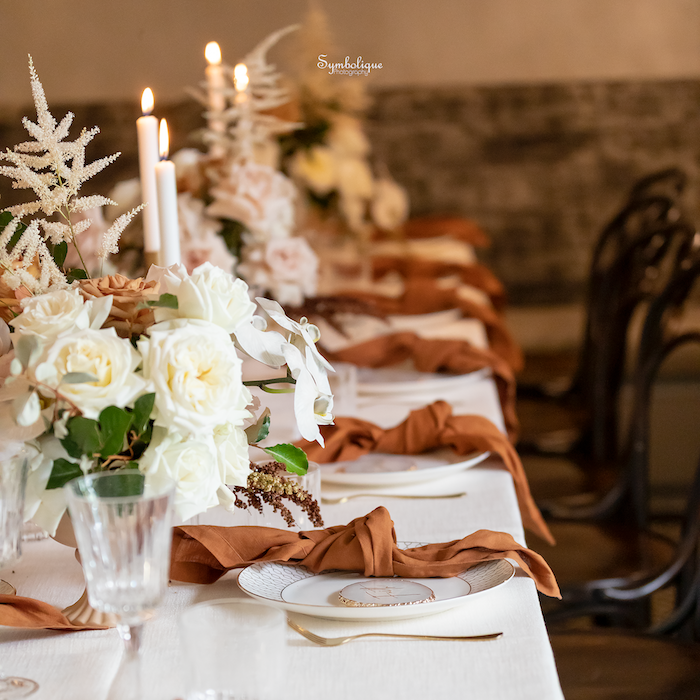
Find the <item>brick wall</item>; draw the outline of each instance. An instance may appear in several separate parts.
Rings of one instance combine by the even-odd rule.
[[[383,89],[375,93],[375,103],[368,115],[368,129],[377,162],[384,162],[398,181],[408,188],[414,214],[454,213],[472,217],[488,231],[494,244],[481,257],[509,287],[511,304],[555,303],[581,300],[589,254],[596,236],[636,178],[663,167],[680,166],[691,176],[687,204],[692,213],[698,213],[700,200],[692,185],[698,182],[700,151],[700,81],[687,81],[571,83],[450,88]],[[94,180],[88,191],[106,192],[114,181],[137,175],[135,126],[139,110],[134,102],[73,107],[52,104],[52,112],[59,117],[72,108],[78,125],[100,125],[102,132],[91,145],[90,159],[121,150],[122,157]],[[201,125],[200,107],[192,101],[158,109],[169,120],[174,150],[186,145],[186,136]],[[20,121],[23,114],[33,115],[29,108],[0,110],[0,148],[26,139]],[[0,207],[18,201],[3,177],[0,181]]]

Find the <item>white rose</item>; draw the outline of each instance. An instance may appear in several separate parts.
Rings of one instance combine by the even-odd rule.
[[[25,496],[25,504],[24,517],[25,522],[30,520],[50,534],[54,534],[67,506],[64,493],[62,488],[46,490],[46,486],[52,471],[54,460],[61,458],[72,461],[67,453],[56,437],[52,435],[45,435],[36,440],[25,444],[24,455],[28,462],[28,472]]]
[[[156,393],[155,406],[157,412],[156,425],[187,434],[195,434],[201,431],[211,431],[218,425],[225,423],[240,425],[249,415],[246,407],[251,399],[250,391],[242,384],[241,361],[227,332],[218,325],[198,320],[179,319],[154,325],[148,331],[149,337],[139,340],[138,346],[143,358],[144,378],[151,382]]]
[[[337,153],[363,158],[367,156],[371,150],[371,146],[362,128],[362,124],[357,118],[346,115],[337,115],[333,121],[331,130],[328,135],[328,143]]]
[[[164,428],[154,428],[152,441],[140,459],[139,468],[146,476],[147,484],[156,488],[173,479],[177,485],[174,506],[179,517],[186,520],[219,504],[218,491],[222,485],[217,460],[217,448],[211,436],[201,437],[186,437],[176,432],[169,432]]]
[[[379,228],[390,231],[396,229],[408,219],[409,207],[408,197],[404,189],[394,181],[388,178],[384,178],[376,181],[374,196],[371,206],[372,219]]]
[[[219,471],[222,483],[234,486],[246,486],[250,468],[250,464],[247,437],[243,429],[239,426],[225,424],[216,427],[213,434],[213,439],[216,446]]]
[[[215,324],[230,333],[240,324],[250,322],[256,307],[248,295],[248,287],[244,281],[207,262],[195,269],[192,275],[181,276],[170,273],[164,275],[161,282],[163,291],[175,295],[178,300],[178,309],[174,310],[159,308],[155,309],[155,317],[158,322],[174,318],[197,319]]]
[[[303,183],[317,195],[324,197],[337,187],[337,172],[335,154],[330,148],[323,146],[314,146],[309,149],[300,149],[293,156],[290,167],[292,174]]]
[[[99,328],[106,319],[111,308],[112,299],[109,295],[95,300],[85,301],[78,288],[70,290],[59,290],[21,300],[22,313],[10,322],[18,334],[33,334],[48,342],[65,335],[90,328]]]
[[[87,418],[97,419],[101,411],[108,406],[125,407],[146,391],[147,383],[135,371],[142,360],[128,340],[119,338],[113,328],[97,330],[84,330],[56,340],[49,348],[44,361],[33,370],[34,378],[60,391],[63,396],[76,405]],[[67,373],[87,373],[95,376],[97,380],[77,383],[61,383]]]
[[[357,198],[365,200],[371,200],[373,193],[373,178],[371,169],[365,160],[348,156],[338,160],[338,171],[339,191],[342,196],[348,198]]]

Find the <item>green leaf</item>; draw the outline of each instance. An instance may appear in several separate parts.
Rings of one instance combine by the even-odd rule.
[[[93,481],[95,493],[101,498],[110,497],[127,497],[142,494],[144,490],[145,476],[141,473],[132,469],[114,471],[109,478]]]
[[[132,423],[132,415],[125,410],[114,406],[109,406],[101,412],[99,417],[102,439],[102,448],[99,454],[104,458],[120,453],[124,446],[125,437]]]
[[[68,245],[66,241],[63,241],[54,246],[52,253],[55,262],[58,267],[61,268],[65,261],[67,254],[68,249]]]
[[[88,277],[86,271],[80,268],[73,268],[68,271],[66,275],[68,282],[72,282],[76,280],[83,279],[87,279]]]
[[[7,211],[2,211],[4,212],[0,212],[0,229],[3,229],[12,221],[13,217],[11,213]]]
[[[6,248],[8,252],[11,252],[16,244],[19,240],[24,232],[27,228],[26,224],[19,223],[15,232],[8,242]],[[4,229],[13,219],[12,213],[5,211],[0,213],[0,229]]]
[[[139,437],[146,428],[152,412],[155,400],[155,393],[150,393],[139,397],[135,402],[132,417],[132,428]]]
[[[80,451],[80,455],[85,454],[91,456],[100,452],[102,445],[102,438],[99,425],[97,421],[80,416],[70,418],[67,424],[68,436]]]
[[[270,419],[270,409],[266,408],[254,424],[245,429],[246,437],[247,435],[248,444],[255,444],[261,441],[267,437],[269,433]]]
[[[308,470],[308,459],[303,450],[290,444],[279,444],[274,446],[262,449],[287,467],[287,471],[297,474],[302,475],[306,474]]]
[[[165,308],[178,309],[178,300],[176,296],[168,293],[164,293],[156,300],[151,300],[139,303],[137,309],[158,307],[161,308]]]
[[[79,465],[62,458],[54,460],[52,471],[46,486],[47,490],[59,488],[63,486],[71,480],[83,475],[83,473]]]
[[[20,362],[25,369],[37,360],[43,348],[43,344],[37,336],[29,334],[22,334],[14,345],[15,349],[15,356]]]
[[[98,381],[98,377],[90,373],[84,372],[70,372],[63,376],[61,383],[64,384],[72,384]]]

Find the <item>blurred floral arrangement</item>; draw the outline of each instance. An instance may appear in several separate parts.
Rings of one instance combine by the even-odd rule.
[[[297,83],[295,88],[298,117],[304,126],[279,136],[282,154],[282,168],[301,189],[311,209],[320,216],[322,222],[339,225],[342,232],[365,241],[369,239],[376,228],[389,232],[398,231],[409,215],[409,202],[405,190],[392,179],[386,167],[381,166],[376,174],[371,165],[371,146],[364,131],[362,116],[370,102],[363,78],[343,77],[325,70],[321,57],[332,51],[332,42],[325,15],[319,7],[311,9],[300,33]]]
[[[98,130],[83,130],[76,142],[65,141],[73,116],[69,113],[59,124],[50,114],[42,86],[30,60],[31,82],[38,122],[22,121],[34,141],[21,144],[1,156],[12,164],[0,167],[17,188],[33,190],[37,200],[3,212],[0,252],[3,319],[0,324],[0,421],[3,457],[29,462],[25,516],[52,533],[66,509],[61,485],[84,473],[113,469],[139,469],[152,483],[170,477],[177,482],[176,509],[184,520],[219,504],[231,510],[241,503],[230,487],[244,488],[267,498],[248,460],[248,444],[262,441],[269,432],[270,411],[254,404],[248,386],[294,385],[294,410],[301,436],[323,442],[318,426],[332,422],[332,398],[326,372],[333,370],[317,351],[318,330],[304,319],[292,322],[275,301],[257,299],[263,315],[258,315],[245,282],[206,262],[189,273],[183,266],[151,269],[146,278],[131,279],[118,275],[91,278],[86,266],[71,268],[66,265],[69,246],[82,261],[79,240],[92,222],[76,223],[73,216],[112,202],[101,196],[79,197],[80,185],[115,159],[116,155],[86,165],[85,146]],[[286,375],[275,379],[243,381],[240,351],[271,367],[286,368]],[[290,444],[262,448],[290,471],[304,473],[307,467],[306,454]],[[102,262],[117,251],[120,233],[139,208],[123,213],[102,236],[97,251]],[[267,330],[271,320],[279,330]]]

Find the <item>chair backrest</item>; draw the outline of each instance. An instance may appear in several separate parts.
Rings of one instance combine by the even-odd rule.
[[[646,317],[634,377],[634,409],[628,443],[629,458],[622,487],[627,493],[626,503],[637,526],[644,529],[648,524],[648,501],[649,447],[651,439],[651,399],[654,386],[658,383],[663,362],[681,347],[694,347],[700,368],[700,328],[690,330],[676,327],[675,318],[695,285],[700,282],[700,248],[697,241],[679,256],[678,268],[662,292],[652,302]],[[660,589],[673,584],[676,588],[676,603],[671,614],[648,631],[655,633],[674,634],[700,641],[700,458],[689,489],[681,536],[673,561],[667,567],[632,586],[603,588],[600,592],[603,599],[626,600],[638,600],[646,598]]]
[[[589,425],[580,447],[582,452],[598,462],[616,459],[619,450],[617,410],[618,398],[623,379],[629,327],[637,305],[655,294],[669,272],[668,257],[673,257],[674,247],[681,248],[694,236],[695,231],[682,214],[677,198],[684,188],[685,176],[675,169],[649,176],[635,186],[625,206],[604,229],[594,249],[590,268],[586,323],[577,372],[571,391],[587,413]],[[671,264],[671,274],[678,264]]]

